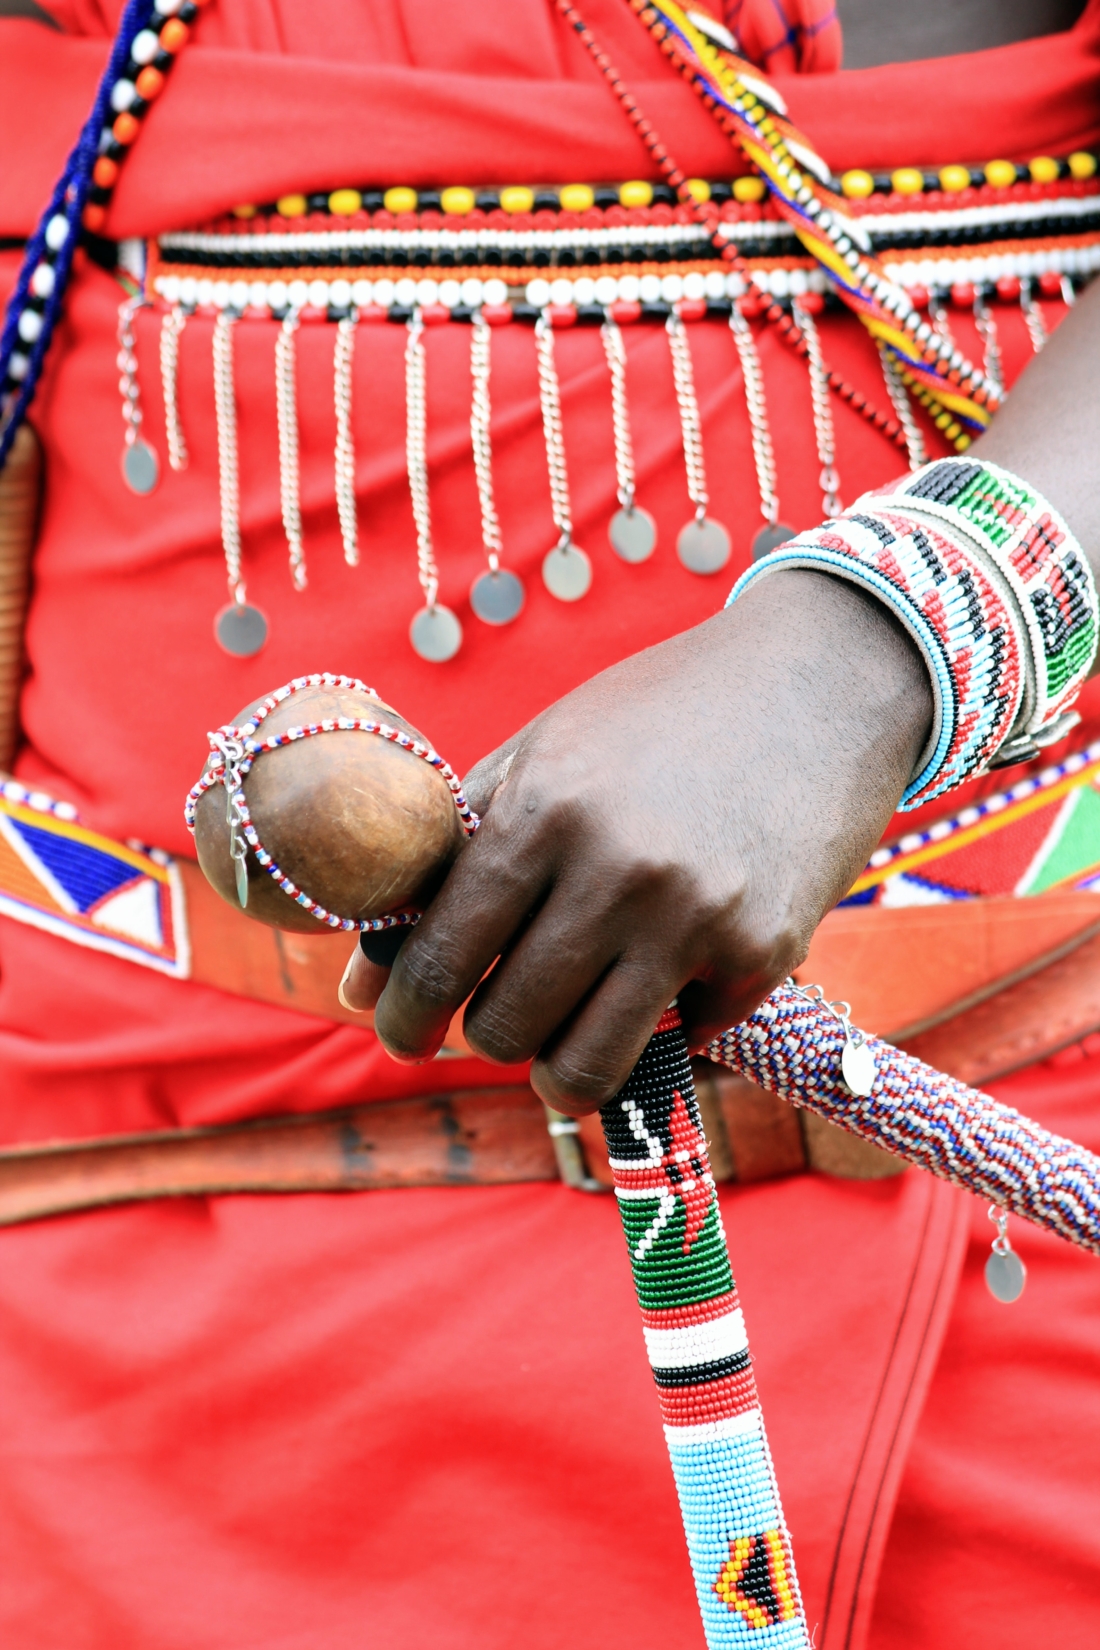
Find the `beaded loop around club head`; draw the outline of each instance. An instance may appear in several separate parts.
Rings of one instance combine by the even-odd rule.
[[[241,726],[229,724],[207,735],[214,758],[188,794],[185,806],[185,822],[193,834],[196,808],[201,797],[219,783],[226,788],[227,819],[231,827],[231,854],[238,867],[238,892],[245,905],[247,884],[240,881],[247,849],[251,848],[259,864],[296,903],[327,926],[346,931],[380,931],[418,922],[420,912],[407,910],[364,921],[342,917],[325,909],[287,877],[261,842],[251,818],[243,783],[259,755],[321,733],[340,731],[360,731],[380,737],[403,748],[435,768],[450,791],[465,834],[471,836],[481,822],[467,802],[459,779],[447,762],[430,746],[379,719],[338,717],[294,727],[258,740],[255,736],[271,713],[291,696],[304,688],[319,687],[360,692],[377,701],[379,695],[359,679],[328,673],[318,673],[294,679],[268,696]]]

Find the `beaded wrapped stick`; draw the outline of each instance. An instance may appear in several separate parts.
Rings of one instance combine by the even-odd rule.
[[[709,1650],[748,1645],[804,1650],[810,1643],[757,1394],[679,1014],[668,1009],[626,1084],[601,1113]],[[203,869],[221,895],[274,926],[376,931],[412,924],[477,822],[452,771],[425,741],[358,680],[319,674],[289,683],[210,736],[211,757],[186,806]],[[843,1008],[789,982],[775,991],[748,1020],[708,1045],[708,1056],[915,1163],[1100,1254],[1100,1160],[994,1101],[853,1029]]]

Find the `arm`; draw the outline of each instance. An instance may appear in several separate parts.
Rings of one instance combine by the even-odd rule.
[[[763,581],[729,611],[602,674],[560,701],[475,769],[467,788],[486,821],[401,953],[376,1009],[378,1033],[398,1059],[430,1058],[457,1007],[473,991],[465,1022],[471,1045],[491,1061],[535,1060],[532,1079],[542,1096],[562,1110],[592,1110],[620,1087],[666,1003],[678,993],[694,1046],[743,1017],[802,959],[816,924],[851,884],[889,821],[929,727],[930,695],[923,664],[906,636],[872,598],[824,575],[790,571]],[[1093,291],[1064,323],[980,444],[981,454],[1025,476],[1062,510],[1096,563],[1100,540],[1100,487],[1089,471],[1100,420],[1100,291]],[[367,1006],[381,978],[357,961],[344,988],[350,1002]]]

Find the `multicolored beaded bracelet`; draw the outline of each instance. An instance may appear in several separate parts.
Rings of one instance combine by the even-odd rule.
[[[1071,708],[1096,654],[1098,630],[1098,605],[1096,587],[1088,561],[1065,521],[1035,489],[1018,477],[993,464],[965,459],[947,459],[927,465],[903,480],[869,494],[876,508],[904,510],[909,516],[925,517],[970,534],[1007,581],[1027,626],[1034,677],[1033,690],[1011,747],[1002,754],[1005,761],[1031,759],[1042,745],[1053,743],[1080,720]]]
[[[228,724],[208,735],[213,758],[197,783],[189,791],[184,808],[187,828],[194,833],[196,803],[219,782],[225,787],[238,898],[242,908],[247,907],[248,889],[246,858],[250,847],[260,865],[292,899],[326,926],[346,931],[379,931],[418,922],[420,912],[408,910],[364,920],[343,917],[328,911],[288,878],[262,844],[251,820],[244,788],[245,779],[259,755],[310,736],[337,731],[361,731],[392,742],[434,767],[448,786],[465,833],[471,836],[480,822],[466,800],[461,783],[448,763],[431,748],[402,730],[375,719],[338,717],[296,727],[258,741],[253,737],[271,713],[296,692],[309,687],[354,691],[379,702],[376,692],[358,679],[323,672],[295,679],[266,697],[248,720],[239,726]]]
[[[757,579],[785,566],[827,570],[872,591],[891,608],[915,640],[928,666],[934,697],[933,729],[899,807],[910,810],[992,767],[1033,758],[1040,747],[1065,735],[1077,719],[1070,709],[1095,655],[1100,614],[1095,585],[1086,558],[1061,517],[1030,486],[996,466],[953,458],[928,465],[901,481],[865,495],[839,518],[795,537],[750,568],[733,587],[732,603]]]

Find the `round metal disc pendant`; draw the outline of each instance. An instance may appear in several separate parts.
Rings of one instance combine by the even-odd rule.
[[[223,650],[232,655],[240,657],[249,657],[259,652],[264,645],[268,634],[268,623],[263,613],[252,605],[230,603],[216,615],[214,626],[216,640]]]
[[[796,536],[794,529],[782,523],[767,525],[760,529],[752,540],[751,555],[753,561],[759,560]]]
[[[872,1093],[877,1074],[876,1062],[867,1042],[856,1043],[848,1038],[843,1049],[841,1063],[843,1080],[851,1093],[860,1098],[868,1097]]]
[[[506,625],[518,617],[525,604],[525,593],[522,581],[517,575],[505,568],[496,571],[488,570],[475,579],[470,589],[470,604],[475,615],[485,623],[498,626]]]
[[[543,580],[550,593],[561,601],[571,602],[582,598],[590,588],[592,577],[591,563],[587,553],[571,543],[565,543],[557,546],[544,557],[542,568]]]
[[[455,656],[461,646],[463,637],[462,626],[456,615],[448,608],[438,604],[433,608],[424,607],[414,617],[411,623],[409,633],[413,650],[423,659],[430,662],[446,662]]]
[[[720,571],[729,560],[731,549],[729,533],[721,524],[705,516],[701,521],[694,518],[682,528],[677,538],[677,553],[681,562],[688,570],[701,575],[711,574]]]
[[[985,1268],[985,1277],[988,1289],[995,1299],[1005,1304],[1012,1304],[1023,1294],[1027,1276],[1025,1264],[1013,1249],[1003,1254],[994,1251],[988,1257]]]
[[[153,448],[139,438],[124,448],[121,463],[123,477],[130,490],[139,495],[146,495],[154,489],[158,481],[159,467],[157,456]]]
[[[608,531],[609,541],[614,551],[627,563],[639,563],[644,561],[653,553],[657,539],[656,523],[648,511],[636,505],[632,509],[620,508],[611,519]]]

